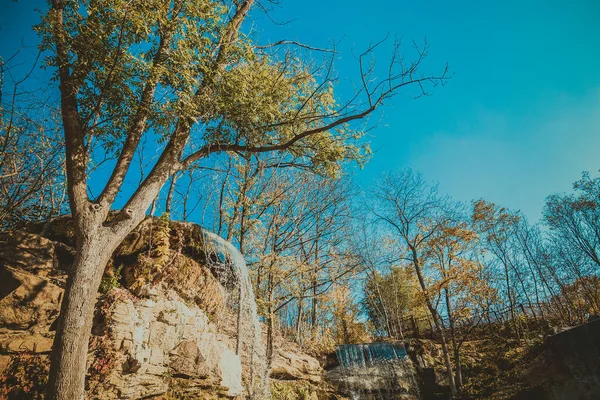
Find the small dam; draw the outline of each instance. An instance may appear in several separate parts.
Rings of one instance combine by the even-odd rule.
[[[336,385],[343,394],[354,400],[408,400],[419,399],[419,391],[415,368],[408,357],[404,345],[400,342],[379,342],[377,343],[349,344],[337,346],[336,353],[338,365],[327,372],[327,380]]]

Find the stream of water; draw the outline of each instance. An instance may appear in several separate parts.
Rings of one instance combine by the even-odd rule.
[[[328,373],[328,379],[336,384],[344,394],[354,400],[381,400],[404,399],[416,399],[420,396],[415,371],[403,345],[399,343],[382,342],[380,343],[356,344],[339,345],[336,349],[336,353],[340,365]]]
[[[266,352],[262,337],[256,302],[247,266],[243,256],[230,242],[211,232],[203,229],[204,243],[209,245],[206,250],[207,254],[215,252],[217,257],[224,266],[231,269],[239,289],[239,309],[240,323],[238,327],[238,334],[241,341],[241,351],[247,351],[247,357],[250,361],[250,381],[246,384],[250,398],[260,400],[268,398],[268,390],[266,356]]]
[[[403,345],[398,343],[393,343],[384,342],[380,343],[358,344],[349,344],[337,346],[336,353],[341,366],[348,368],[351,367],[366,367],[375,365],[386,361],[397,360],[403,360],[407,355],[406,351]]]

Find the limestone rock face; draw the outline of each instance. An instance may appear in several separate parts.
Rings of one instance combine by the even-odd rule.
[[[228,287],[237,283],[211,270],[203,261],[204,249],[200,227],[172,222],[160,229],[169,230],[168,241],[161,243],[169,249],[170,257],[163,259],[154,255],[148,243],[158,224],[146,221],[122,243],[115,253],[105,272],[105,277],[111,277],[112,284],[98,296],[88,359],[88,397],[101,400],[149,398],[153,397],[214,399],[239,398],[246,393],[244,383],[249,380],[247,352],[243,361],[234,351],[237,337],[235,312],[228,306]],[[53,223],[38,227],[30,233],[20,232],[0,233],[0,387],[7,375],[23,369],[18,363],[22,355],[33,357],[42,366],[34,371],[47,371],[48,358],[54,338],[54,327],[59,311],[68,269],[73,258],[73,233],[68,218],[61,218]],[[273,384],[283,388],[289,384],[295,392],[310,393],[312,400],[321,384],[322,370],[317,360],[307,355],[295,345],[282,338],[277,338],[272,372]],[[152,237],[153,246],[160,242],[157,237]],[[331,398],[325,394],[318,398]]]
[[[286,380],[307,380],[316,383],[321,381],[322,371],[320,364],[316,359],[299,351],[294,351],[290,349],[282,348],[278,350],[273,362],[270,376],[275,379]]]
[[[5,249],[9,246],[13,248],[12,252],[0,250],[0,353],[7,354],[13,354],[22,352],[35,353],[49,353],[52,346],[54,333],[50,332],[50,327],[58,315],[63,289],[56,285],[46,276],[48,268],[52,266],[54,253],[52,243],[29,235],[21,235],[15,234],[10,237],[8,245],[4,242]],[[18,237],[23,237],[26,241],[21,245],[15,245],[14,239]],[[16,267],[22,262],[29,262],[27,269]],[[43,270],[43,274],[35,275],[29,271],[39,272]],[[3,364],[7,366],[9,362],[5,355]],[[37,244],[43,248],[37,249]]]
[[[38,270],[50,270],[54,268],[55,255],[54,248],[54,243],[50,240],[39,235],[23,232],[15,231],[17,232],[4,232],[0,233],[0,259],[5,266],[18,267],[32,271]]]
[[[45,324],[57,317],[63,290],[48,280],[25,271],[10,267],[4,267],[0,272],[0,291],[3,292],[0,299],[0,327],[9,328],[16,330],[26,330],[31,328],[35,331],[45,330]]]
[[[174,393],[174,382],[184,389],[181,393],[196,398],[208,393],[215,398],[232,398],[244,392],[241,361],[231,348],[231,340],[218,331],[211,321],[217,312],[223,312],[226,293],[221,284],[188,248],[191,240],[178,232],[172,236],[176,255],[165,269],[144,287],[144,295],[138,298],[126,288],[111,289],[107,294],[99,295],[88,359],[89,397],[99,399],[130,399]],[[54,325],[59,312],[68,265],[72,257],[72,233],[67,222],[61,220],[59,225],[48,228],[50,239],[35,233],[18,232],[0,233],[0,375],[15,370],[16,355],[23,353],[39,353],[46,364],[54,338]],[[109,267],[117,261],[125,269],[135,269],[141,253],[147,254],[147,246],[141,238],[150,234],[142,230],[136,233],[118,249]],[[171,229],[178,231],[176,223]]]
[[[233,396],[243,393],[240,358],[221,341],[214,325],[210,322],[206,313],[197,307],[190,307],[173,291],[163,292],[159,291],[147,298],[134,300],[126,296],[121,297],[112,307],[108,318],[110,337],[116,351],[124,359],[121,368],[112,372],[104,386],[114,386],[115,398],[130,399],[164,394],[168,388],[167,376],[202,379],[211,384],[226,388],[228,395]]]

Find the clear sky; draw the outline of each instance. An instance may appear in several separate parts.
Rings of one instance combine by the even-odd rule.
[[[415,100],[400,95],[384,107],[384,118],[369,135],[375,155],[365,169],[356,173],[358,182],[365,186],[383,170],[409,166],[424,173],[428,179],[439,182],[441,191],[463,201],[482,197],[514,209],[520,209],[533,220],[539,219],[545,196],[554,192],[569,191],[584,169],[596,174],[600,168],[600,3],[596,0],[565,0],[447,1],[431,0],[427,1],[283,0],[270,17],[277,22],[292,21],[285,25],[275,25],[257,12],[257,21],[252,27],[263,43],[283,39],[297,40],[316,46],[326,46],[330,40],[342,40],[336,70],[341,80],[358,78],[357,62],[352,55],[389,33],[406,41],[427,39],[430,45],[430,56],[426,66],[427,71],[440,70],[447,61],[454,75],[446,87],[434,91],[433,96]],[[31,10],[38,0],[13,2],[1,0],[0,55],[5,56],[22,40],[26,44],[35,44],[35,35],[28,32],[37,15]],[[390,49],[383,48],[376,57],[380,63],[385,63]]]

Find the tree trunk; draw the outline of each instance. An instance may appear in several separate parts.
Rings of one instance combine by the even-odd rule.
[[[166,200],[165,209],[165,213],[169,215],[169,219],[171,219],[171,215],[172,201],[177,180],[177,174],[174,174],[171,176],[171,180]]]
[[[236,354],[239,355],[241,354],[242,344],[242,334],[241,334],[243,327],[243,319],[244,311],[243,309],[245,297],[249,294],[244,292],[241,286],[243,286],[241,282],[238,282],[238,299],[237,322],[237,331],[236,350]]]
[[[456,384],[458,390],[460,391],[463,385],[462,368],[461,360],[460,359],[459,350],[457,347],[454,351],[456,366],[455,384]]]
[[[454,378],[453,368],[451,363],[449,350],[447,345],[447,341],[445,336],[444,327],[437,312],[437,311],[430,309],[431,313],[434,314],[434,322],[439,332],[443,353],[445,364],[447,371],[447,375],[449,382],[450,389],[452,397],[456,396],[457,392],[456,384]]]
[[[507,294],[509,301],[511,320],[513,324],[513,328],[517,339],[520,340],[521,338],[520,331],[517,325],[518,323],[515,313],[514,302],[510,282],[509,272],[508,267],[504,261],[504,265],[505,275],[505,279],[507,287]]]
[[[269,369],[272,364],[274,357],[274,350],[273,346],[274,338],[274,317],[273,308],[271,302],[269,302],[267,313],[268,314],[267,321],[267,344],[266,351],[267,365]],[[272,296],[269,297],[272,298]]]
[[[445,364],[447,369],[447,375],[452,397],[456,396],[457,392],[450,356],[444,331],[444,327],[440,317],[437,311],[432,304],[428,294],[427,288],[421,269],[417,252],[415,248],[411,246],[411,250],[413,257],[413,264],[417,277],[425,298],[425,303],[433,318],[436,329],[439,331]]]
[[[91,331],[97,292],[106,266],[114,250],[112,244],[108,240],[104,240],[98,229],[90,228],[86,235],[82,235],[77,246],[77,251],[73,266],[68,278],[65,294],[63,299],[51,356],[51,365],[46,400],[78,400],[84,398],[86,365],[89,339]]]
[[[453,348],[453,352],[456,369],[455,378],[455,384],[459,392],[462,385],[462,371],[460,357],[460,353],[458,344],[456,336],[456,331],[454,317],[447,288],[444,289],[445,294],[445,298],[450,327],[451,339],[451,343]]]
[[[303,303],[301,298],[298,302],[298,312],[296,324],[296,335],[295,333],[296,339],[296,343],[300,345],[302,344],[301,341],[302,330],[301,329],[303,314]]]
[[[317,325],[317,305],[318,301],[317,299],[318,287],[317,283],[318,283],[319,257],[319,240],[318,240],[320,232],[319,228],[320,216],[317,216],[316,224],[315,229],[315,237],[316,237],[314,246],[315,250],[314,259],[314,268],[312,278],[312,299],[311,322],[311,329],[313,333]]]

